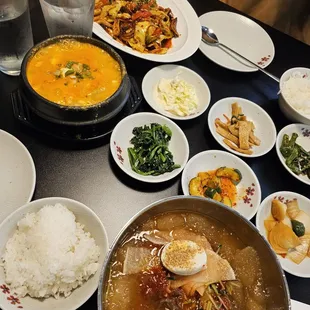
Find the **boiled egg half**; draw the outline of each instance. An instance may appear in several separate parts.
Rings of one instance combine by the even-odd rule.
[[[174,274],[179,275],[185,276],[192,275],[197,273],[206,267],[207,261],[207,255],[204,249],[196,243],[192,241],[184,240],[176,240],[166,244],[162,251],[161,256],[161,260],[164,267]]]

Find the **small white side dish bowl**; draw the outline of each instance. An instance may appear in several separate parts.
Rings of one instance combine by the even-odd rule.
[[[261,204],[257,213],[256,220],[256,225],[262,236],[264,236],[268,241],[266,230],[264,224],[264,220],[268,218],[271,214],[271,204],[273,199],[277,198],[284,202],[288,200],[298,199],[299,208],[304,211],[310,216],[310,200],[302,195],[293,192],[285,191],[280,191],[272,194],[265,198]],[[277,255],[283,269],[287,272],[296,276],[306,278],[310,278],[310,258],[307,257],[298,265],[293,262],[287,258],[283,258],[281,255]]]
[[[154,113],[148,113],[144,112],[142,113],[136,113],[125,118],[117,124],[112,133],[110,140],[110,149],[113,157],[118,166],[128,175],[140,181],[151,183],[157,183],[167,181],[177,176],[184,168],[188,160],[189,154],[189,145],[186,136],[180,127],[172,121],[165,117]],[[176,169],[171,172],[168,172],[158,176],[146,176],[138,174],[132,170],[129,159],[127,149],[133,145],[129,142],[133,136],[132,132],[134,128],[146,125],[150,125],[152,123],[156,123],[168,126],[172,132],[172,137],[169,143],[169,149],[173,155],[174,163],[178,164],[182,167]]]
[[[250,220],[256,213],[261,201],[261,189],[260,184],[253,170],[241,159],[234,155],[224,151],[210,150],[199,153],[190,159],[184,169],[181,182],[184,195],[189,195],[189,183],[192,178],[196,177],[199,172],[204,172],[217,169],[224,166],[237,169],[241,172],[242,178],[241,182],[237,186],[237,205],[233,208],[247,219]]]
[[[97,290],[100,275],[100,271],[109,248],[107,234],[103,225],[98,216],[89,208],[83,204],[74,200],[65,198],[52,197],[33,201],[19,208],[5,219],[0,225],[0,257],[4,253],[6,244],[9,239],[14,233],[17,228],[17,222],[23,218],[28,213],[37,212],[46,205],[54,205],[60,203],[65,206],[74,213],[78,222],[85,225],[85,231],[90,233],[95,240],[100,249],[99,267],[95,275],[82,285],[74,290],[71,295],[66,298],[62,297],[58,299],[52,297],[41,300],[29,297],[17,299],[13,293],[7,289],[8,285],[6,285],[5,280],[4,269],[0,265],[0,308],[3,310],[17,310],[19,306],[26,310],[75,310],[85,303],[93,294]]]
[[[297,71],[303,74],[310,76],[310,70],[309,68],[299,67],[295,67],[297,68],[292,68],[288,70],[283,73],[280,79],[280,83],[279,106],[284,115],[291,121],[305,124],[310,125],[310,118],[308,117],[307,117],[290,105],[290,103],[286,100],[282,94],[282,91],[283,83],[289,79],[293,72],[297,72]]]
[[[233,97],[228,97],[220,100],[215,103],[211,108],[208,115],[208,125],[211,133],[217,142],[224,148],[230,152],[243,157],[258,157],[264,155],[270,151],[273,147],[276,141],[276,136],[277,134],[275,125],[268,113],[263,110],[260,106],[249,100],[243,98]],[[239,103],[240,107],[241,107],[244,114],[249,121],[253,121],[255,128],[254,134],[261,140],[260,146],[253,146],[252,148],[253,154],[250,155],[237,152],[229,147],[223,142],[224,138],[216,132],[215,122],[216,118],[220,118],[224,123],[225,121],[224,114],[230,118],[231,118],[231,105],[236,102]]]
[[[303,175],[297,175],[293,172],[290,169],[286,164],[285,159],[281,153],[280,148],[282,143],[283,137],[286,133],[290,139],[293,133],[297,133],[298,137],[296,143],[302,146],[306,151],[310,151],[310,126],[299,124],[292,124],[283,128],[279,133],[277,137],[276,146],[276,148],[277,154],[281,162],[287,171],[293,176],[300,181],[308,185],[310,185],[310,180],[307,176]]]
[[[186,120],[195,118],[199,116],[205,112],[209,105],[211,98],[210,90],[207,84],[202,77],[195,72],[183,66],[177,65],[161,65],[150,70],[145,76],[142,83],[142,89],[143,95],[150,106],[157,112],[163,115],[172,119],[181,120]],[[186,116],[179,116],[165,110],[163,106],[158,102],[157,97],[156,89],[159,82],[162,78],[169,79],[173,79],[177,77],[177,76],[181,79],[192,85],[195,89],[198,100],[198,105],[196,113]]]

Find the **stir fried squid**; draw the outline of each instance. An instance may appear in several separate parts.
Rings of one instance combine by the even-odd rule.
[[[173,14],[170,8],[164,8],[158,5],[155,0],[135,0],[131,1],[115,0],[96,0],[95,4],[94,21],[98,23],[117,41],[143,53],[148,53],[165,54],[172,45],[172,38],[179,36],[176,28],[177,24],[177,19]]]

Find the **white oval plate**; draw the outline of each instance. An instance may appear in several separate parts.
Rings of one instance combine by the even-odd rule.
[[[264,68],[270,64],[274,58],[275,52],[274,45],[270,37],[264,29],[252,20],[244,16],[235,13],[223,11],[214,11],[205,14],[199,17],[201,25],[212,29],[217,36],[219,41],[237,52],[248,59]],[[221,66],[231,70],[243,72],[253,72],[259,70],[233,54],[232,53],[215,46],[211,46],[201,41],[199,49],[211,60]]]
[[[71,295],[66,298],[62,297],[56,299],[52,297],[41,300],[27,296],[19,299],[20,304],[12,304],[7,298],[13,295],[2,288],[5,283],[4,269],[0,265],[0,287],[0,308],[4,310],[17,310],[19,305],[25,310],[52,310],[59,309],[74,310],[78,308],[88,300],[97,289],[101,270],[106,254],[109,248],[107,234],[103,225],[99,218],[90,208],[79,202],[68,198],[51,197],[33,201],[19,208],[5,219],[0,226],[0,257],[3,254],[7,241],[14,233],[17,227],[17,222],[23,218],[28,213],[37,212],[46,205],[54,205],[60,203],[68,208],[76,216],[76,220],[85,226],[85,231],[90,232],[91,236],[95,239],[96,243],[100,247],[99,267],[95,275],[82,285],[74,290]]]
[[[215,103],[211,108],[208,115],[208,124],[210,131],[215,139],[222,147],[231,152],[239,156],[248,157],[258,157],[263,155],[269,152],[273,147],[276,141],[276,129],[274,124],[272,120],[268,114],[259,106],[253,102],[246,99],[235,97],[230,97],[219,100]],[[220,118],[221,120],[225,122],[223,115],[224,114],[231,118],[231,106],[233,102],[238,102],[242,108],[243,111],[248,120],[253,121],[256,128],[254,133],[261,141],[261,146],[252,146],[253,154],[249,155],[240,153],[228,147],[223,141],[224,138],[216,132],[216,128],[214,123],[216,118]]]
[[[305,150],[310,152],[310,127],[309,125],[297,124],[292,124],[283,128],[279,133],[277,137],[276,146],[276,148],[277,154],[281,162],[287,171],[293,176],[300,181],[308,185],[310,185],[310,180],[307,176],[297,175],[290,170],[285,163],[285,159],[281,153],[280,150],[284,134],[287,134],[291,139],[291,137],[294,132],[298,134],[297,143],[302,146]]]
[[[242,180],[237,186],[237,192],[238,198],[236,207],[233,208],[247,219],[250,220],[257,212],[261,199],[261,190],[259,182],[253,170],[242,160],[236,156],[224,151],[210,150],[199,153],[190,159],[184,169],[181,182],[184,195],[189,195],[189,183],[192,178],[196,177],[199,172],[217,169],[224,166],[238,169],[242,175]]]
[[[141,113],[136,113],[125,118],[117,124],[112,133],[110,140],[110,149],[113,157],[118,166],[127,174],[132,177],[143,182],[156,183],[167,181],[177,176],[184,168],[188,160],[189,154],[189,147],[187,139],[185,135],[179,126],[169,119],[158,114],[145,112]],[[170,172],[168,172],[158,176],[143,176],[133,171],[130,164],[128,156],[127,149],[133,145],[129,142],[133,136],[132,132],[134,128],[146,125],[150,125],[152,123],[156,123],[168,126],[172,132],[172,137],[169,143],[169,149],[173,155],[175,164],[179,164],[181,167]]]
[[[93,32],[104,41],[125,52],[134,56],[148,60],[158,62],[177,62],[188,58],[195,53],[199,46],[201,39],[201,26],[197,14],[187,0],[157,0],[158,4],[166,8],[170,8],[173,12],[174,16],[178,18],[177,25],[177,29],[180,35],[180,37],[172,39],[173,46],[167,53],[162,55],[158,54],[142,53],[135,50],[114,40],[99,24],[95,23],[93,25]]]
[[[177,65],[161,65],[150,70],[145,76],[142,83],[142,91],[145,98],[149,105],[157,112],[163,115],[172,119],[181,120],[186,120],[195,118],[199,116],[205,112],[209,105],[211,97],[209,88],[203,78],[195,72],[185,67]],[[172,79],[176,77],[176,76],[194,86],[198,99],[198,107],[196,113],[191,115],[185,116],[178,116],[167,111],[164,108],[157,100],[156,88],[161,78]]]
[[[259,208],[256,218],[256,225],[262,236],[264,236],[268,242],[265,226],[264,228],[264,220],[270,216],[271,212],[271,203],[274,198],[279,198],[285,202],[287,200],[297,199],[299,204],[300,209],[305,211],[306,213],[310,215],[310,200],[302,195],[293,192],[285,191],[280,191],[282,192],[277,192],[270,195],[264,199]],[[310,278],[310,258],[306,257],[301,264],[298,265],[288,259],[281,256],[277,255],[283,269],[289,273],[299,277]]]
[[[10,134],[0,129],[0,223],[12,212],[17,208],[29,202],[33,196],[36,180],[36,174],[34,162],[27,148],[16,138]]]

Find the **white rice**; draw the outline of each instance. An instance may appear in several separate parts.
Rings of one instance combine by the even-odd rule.
[[[99,247],[95,244],[95,240],[89,234],[84,231],[84,227],[76,221],[74,214],[61,204],[57,204],[54,206],[45,206],[39,212],[27,214],[23,219],[18,222],[17,229],[12,237],[7,241],[5,252],[2,258],[6,277],[5,279],[11,290],[19,297],[23,297],[28,294],[32,297],[42,298],[52,296],[57,298],[61,295],[67,296],[71,294],[72,290],[81,285],[88,280],[91,275],[95,274],[99,266],[98,262],[100,254]]]
[[[285,99],[288,103],[290,105],[294,108],[300,113],[304,115],[310,119],[310,76],[297,71],[292,73],[292,74],[287,81],[283,82],[281,89],[282,94]]]

